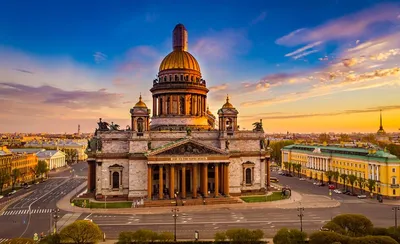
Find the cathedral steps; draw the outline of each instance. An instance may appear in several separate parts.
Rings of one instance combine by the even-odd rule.
[[[206,205],[228,204],[233,204],[242,203],[241,201],[236,198],[226,197],[220,197],[218,198],[201,198],[193,199],[189,198],[187,199],[178,199],[177,202],[173,199],[167,200],[159,200],[145,201],[143,207],[164,207],[185,206]]]

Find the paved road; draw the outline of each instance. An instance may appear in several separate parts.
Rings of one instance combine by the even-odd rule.
[[[33,192],[29,196],[17,201],[8,207],[6,211],[0,216],[0,238],[11,238],[21,236],[31,238],[34,233],[49,232],[52,219],[52,210],[56,208],[56,203],[68,193],[72,191],[87,179],[78,176],[87,174],[87,168],[86,163],[81,163],[72,166],[73,172],[69,170],[53,173],[51,173],[51,178],[44,182],[30,187],[32,188],[25,190],[20,190],[14,197],[27,192]],[[76,219],[80,216],[69,216],[67,212],[61,211],[58,215],[60,216],[59,221],[61,224],[65,218],[72,219]]]

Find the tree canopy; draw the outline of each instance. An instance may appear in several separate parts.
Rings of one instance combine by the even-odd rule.
[[[306,233],[300,231],[296,229],[293,229],[281,228],[274,237],[273,239],[273,243],[276,244],[299,244],[306,243],[306,239],[307,237]]]
[[[74,243],[78,244],[91,243],[96,242],[102,240],[102,232],[98,226],[90,221],[86,220],[78,220],[73,223],[67,226],[61,230],[60,235],[63,241],[71,241]]]

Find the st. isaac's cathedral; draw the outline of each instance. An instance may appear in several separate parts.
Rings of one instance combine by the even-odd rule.
[[[131,124],[121,131],[118,126],[100,120],[94,136],[89,143],[87,151],[89,168],[88,183],[88,191],[94,194],[96,199],[124,198],[129,199],[144,198],[148,200],[170,199],[178,196],[182,198],[213,197],[221,197],[241,194],[245,192],[263,192],[269,183],[269,152],[261,122],[254,122],[254,130],[239,130],[238,121],[238,112],[228,97],[218,112],[218,119],[209,111],[207,103],[208,88],[205,81],[202,77],[199,63],[188,51],[188,32],[182,24],[178,24],[173,31],[173,50],[161,62],[158,74],[150,90],[153,99],[152,110],[143,102],[141,96],[134,107],[130,109]]]

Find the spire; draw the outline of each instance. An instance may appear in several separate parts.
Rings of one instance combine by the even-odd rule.
[[[382,117],[382,110],[380,110],[380,126],[379,130],[383,130]]]
[[[142,97],[140,92],[139,102],[142,102]]]
[[[183,51],[187,51],[188,49],[188,33],[186,29],[183,24],[180,24],[176,25],[173,31],[173,49],[174,51],[178,50]]]
[[[226,103],[229,103],[229,95],[227,93]]]

